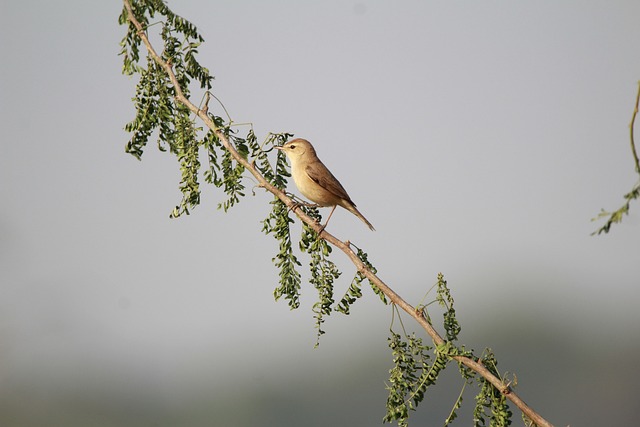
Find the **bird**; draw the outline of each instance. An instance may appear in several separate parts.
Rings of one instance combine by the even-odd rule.
[[[322,230],[326,227],[335,209],[338,205],[351,212],[366,224],[371,230],[376,231],[373,226],[358,210],[355,204],[341,184],[318,157],[312,144],[306,139],[298,138],[287,142],[281,146],[273,147],[284,152],[287,156],[291,164],[291,173],[298,190],[307,198],[320,207],[333,207]]]

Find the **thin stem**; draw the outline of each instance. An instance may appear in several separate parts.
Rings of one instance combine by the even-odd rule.
[[[640,174],[640,161],[637,152],[634,139],[634,125],[636,117],[638,113],[640,101],[640,80],[638,83],[638,92],[636,98],[634,110],[632,116],[631,122],[629,126],[630,128],[630,140],[631,148],[635,162],[636,172]]]

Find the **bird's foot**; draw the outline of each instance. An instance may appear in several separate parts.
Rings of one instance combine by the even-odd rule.
[[[311,203],[304,201],[300,200],[302,201],[293,200],[293,204],[292,205],[289,209],[289,211],[292,211],[301,206],[316,208],[321,207],[320,205]]]

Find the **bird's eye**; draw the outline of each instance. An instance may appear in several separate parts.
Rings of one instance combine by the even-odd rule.
[[[297,147],[294,145],[290,145],[291,150],[292,149],[295,149]]]

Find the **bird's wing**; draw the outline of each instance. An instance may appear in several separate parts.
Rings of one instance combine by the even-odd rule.
[[[325,189],[340,198],[348,201],[355,206],[355,205],[351,200],[347,192],[340,183],[326,167],[322,162],[317,161],[310,163],[306,166],[305,170],[310,179],[311,179]]]

